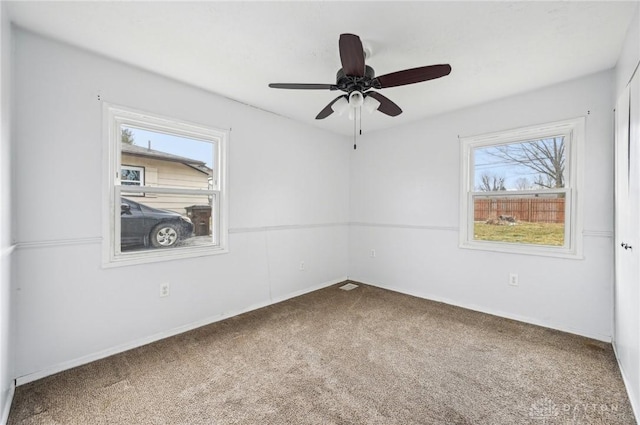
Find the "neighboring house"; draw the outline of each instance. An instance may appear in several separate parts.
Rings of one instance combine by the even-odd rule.
[[[208,189],[213,171],[204,162],[140,146],[123,143],[121,147],[121,179],[123,184],[154,187],[159,186],[181,188]],[[211,206],[207,196],[190,196],[167,194],[128,194],[123,192],[124,196],[133,198],[138,202],[154,208],[158,208],[173,211],[183,215],[188,215],[194,223],[196,235],[209,235],[210,231]]]

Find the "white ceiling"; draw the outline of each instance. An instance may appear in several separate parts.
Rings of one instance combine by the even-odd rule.
[[[302,2],[206,2],[11,2],[7,4],[10,18],[20,26],[260,108],[338,133],[352,134],[354,124],[345,116],[332,115],[321,121],[313,117],[339,93],[326,91],[279,90],[266,87],[271,82],[334,83],[339,64],[338,35],[347,32],[357,34],[373,52],[367,63],[380,75],[407,68],[449,62],[453,70],[448,77],[408,86],[385,89],[380,91],[399,105],[405,112],[394,119],[379,112],[363,116],[363,132],[386,128],[422,118],[553,84],[614,67],[638,1],[624,2]]]

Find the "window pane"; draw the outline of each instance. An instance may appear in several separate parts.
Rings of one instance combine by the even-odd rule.
[[[189,138],[127,126],[121,126],[121,185],[139,185],[155,187],[162,187],[200,189],[211,189],[213,183],[214,144],[209,141]]]
[[[566,153],[564,136],[548,138],[515,143],[474,148],[472,152],[474,162],[473,191],[528,190],[535,190],[565,187],[565,165]]]
[[[563,246],[565,241],[565,202],[566,198],[564,193],[554,194],[535,194],[523,196],[489,196],[479,195],[473,196],[474,212],[474,240],[520,243],[554,246]]]
[[[143,198],[134,198],[124,194],[120,198],[121,202],[120,221],[120,247],[122,252],[164,249],[177,249],[187,247],[214,245],[217,238],[217,215],[215,205],[215,195],[170,194],[166,193],[153,193],[145,192]]]

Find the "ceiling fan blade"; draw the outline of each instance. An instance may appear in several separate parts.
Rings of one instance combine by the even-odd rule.
[[[379,84],[380,88],[384,88],[393,87],[416,83],[439,78],[448,75],[451,71],[451,66],[447,64],[442,64],[438,65],[434,65],[409,69],[387,74],[380,76],[375,79]]]
[[[332,108],[333,104],[339,100],[340,99],[344,97],[344,95],[341,95],[336,98],[332,101],[322,110],[320,112],[316,117],[315,119],[323,119],[327,117],[333,113],[334,112]]]
[[[365,62],[363,46],[360,39],[357,35],[349,34],[340,34],[339,47],[342,68],[345,74],[351,76],[364,76],[365,72]]]
[[[273,83],[269,84],[269,88],[288,89],[297,89],[318,90],[335,90],[338,88],[333,84],[311,84],[289,83]]]
[[[380,105],[377,110],[385,114],[393,117],[398,115],[402,113],[402,109],[396,104],[392,101],[383,95],[379,93],[371,91],[366,93],[366,96],[370,96],[380,102]]]

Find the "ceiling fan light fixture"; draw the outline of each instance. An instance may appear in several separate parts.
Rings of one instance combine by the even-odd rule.
[[[364,98],[363,94],[359,91],[355,90],[356,91],[352,91],[349,95],[349,104],[352,108],[356,108],[362,106],[364,102]]]
[[[376,99],[370,96],[368,96],[364,99],[363,106],[366,112],[370,114],[377,110],[380,106],[380,102]]]
[[[349,108],[349,103],[345,97],[341,97],[341,98],[332,104],[331,107],[332,110],[340,115],[343,115],[345,111]]]

